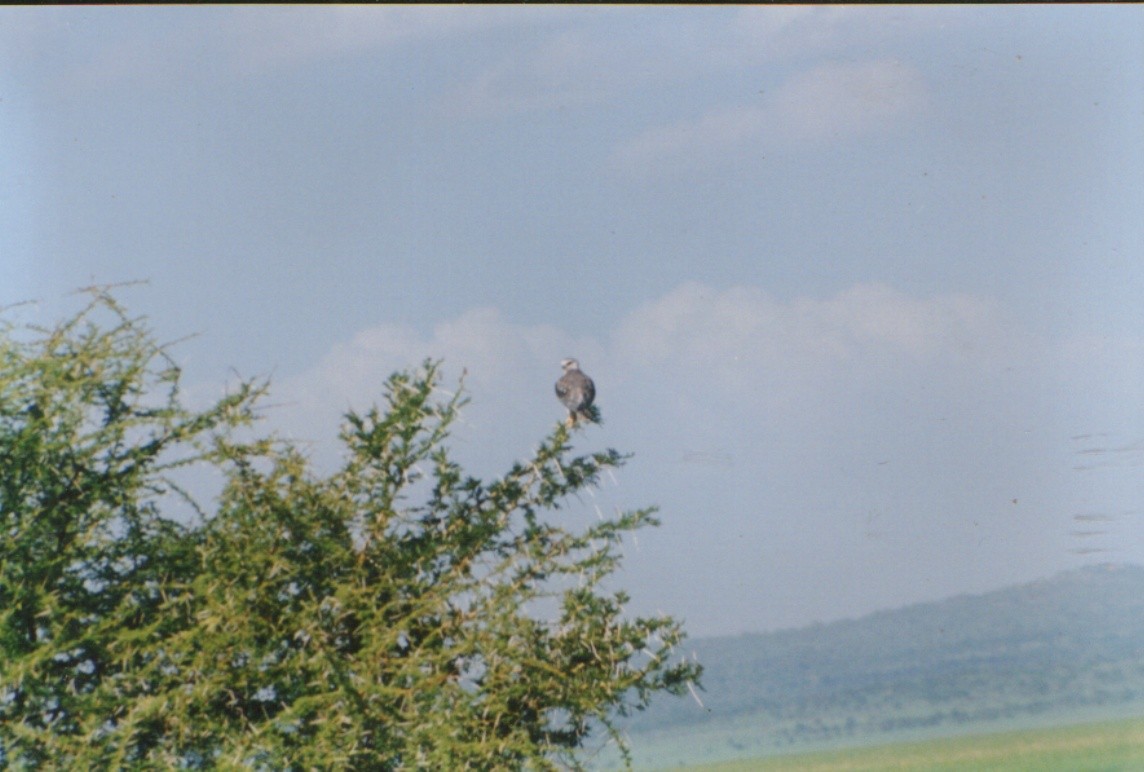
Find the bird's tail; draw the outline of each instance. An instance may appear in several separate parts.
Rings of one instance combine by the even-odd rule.
[[[593,405],[580,409],[576,414],[577,421],[582,420],[589,423],[600,424],[602,423],[600,413],[597,407]]]

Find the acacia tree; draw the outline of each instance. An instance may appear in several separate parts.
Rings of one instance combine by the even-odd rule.
[[[345,460],[333,474],[318,474],[299,450],[278,440],[239,441],[232,429],[249,423],[263,386],[249,382],[203,412],[188,411],[178,401],[179,373],[139,320],[129,320],[109,296],[99,292],[86,312],[29,344],[4,338],[0,379],[0,455],[5,469],[0,534],[0,745],[9,765],[104,769],[137,766],[407,769],[578,768],[594,732],[624,744],[613,719],[646,706],[659,690],[678,694],[699,676],[699,666],[670,657],[684,632],[671,617],[625,619],[626,594],[601,588],[618,566],[623,534],[656,523],[653,509],[632,510],[577,531],[554,524],[552,515],[626,459],[614,450],[573,456],[569,429],[558,423],[532,457],[490,482],[468,477],[451,457],[446,440],[465,398],[440,392],[438,362],[389,378],[382,408],[346,415],[341,434]],[[157,497],[170,489],[171,466],[210,463],[225,472],[226,485],[212,513],[193,525],[164,518]],[[110,312],[117,323],[105,331],[90,321],[95,312]],[[165,389],[165,401],[152,405],[157,386]]]
[[[177,467],[200,462],[214,452],[204,440],[213,431],[248,423],[259,388],[248,383],[204,411],[190,411],[180,405],[178,369],[137,320],[131,320],[108,294],[95,290],[91,305],[54,329],[15,330],[9,323],[0,329],[0,751],[11,766],[65,765],[66,755],[55,755],[63,741],[85,735],[92,720],[114,729],[114,716],[96,704],[101,687],[127,676],[115,649],[133,621],[156,619],[169,589],[196,572],[195,533],[162,515],[157,502],[173,489],[168,476]]]

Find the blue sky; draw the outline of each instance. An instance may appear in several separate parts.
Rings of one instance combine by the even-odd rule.
[[[442,356],[453,378],[466,367],[472,403],[454,440],[461,461],[489,475],[526,455],[562,412],[551,391],[562,357],[577,356],[597,382],[605,425],[587,430],[579,445],[635,452],[632,463],[562,518],[658,503],[665,524],[630,544],[624,577],[636,612],[662,610],[684,617],[694,635],[773,629],[993,587],[1099,561],[1144,561],[1144,9],[1129,7],[333,7],[0,8],[0,304],[36,299],[12,314],[45,323],[76,307],[70,290],[89,283],[147,279],[121,297],[166,339],[201,333],[176,349],[196,399],[217,392],[234,371],[274,379],[269,425],[309,445],[318,464],[335,459],[334,426],[346,406],[367,407],[390,371]]]

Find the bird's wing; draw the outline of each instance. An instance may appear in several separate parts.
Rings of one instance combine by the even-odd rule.
[[[555,393],[559,399],[564,400],[569,393],[571,386],[566,375],[557,380],[555,384]]]

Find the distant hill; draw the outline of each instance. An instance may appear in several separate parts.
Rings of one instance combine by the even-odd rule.
[[[649,709],[627,725],[637,750],[661,738],[682,738],[695,731],[755,753],[799,746],[874,741],[880,735],[911,730],[938,730],[941,734],[1000,720],[1035,723],[1038,716],[1137,704],[1144,714],[1144,566],[1102,565],[1062,573],[1052,578],[975,596],[963,596],[790,631],[695,640],[686,647],[705,665],[703,709],[692,698],[660,699]]]

